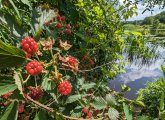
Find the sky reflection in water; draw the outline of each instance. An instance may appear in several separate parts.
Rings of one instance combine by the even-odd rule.
[[[131,91],[126,93],[125,96],[126,97],[130,99],[135,99],[136,97],[136,93],[140,88],[144,88],[147,82],[149,81],[153,82],[158,78],[163,75],[161,71],[161,64],[165,63],[163,59],[159,59],[154,63],[149,66],[144,66],[140,68],[136,65],[135,64],[127,65],[126,68],[126,72],[128,73],[118,75],[116,79],[109,82],[110,86],[113,90],[120,91],[121,89],[121,84],[125,84],[131,87]],[[162,56],[164,56],[163,54],[165,53],[165,49],[158,48]]]

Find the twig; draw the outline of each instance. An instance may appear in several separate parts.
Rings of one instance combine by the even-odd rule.
[[[38,102],[38,101],[33,100],[30,96],[26,95],[26,97],[24,97],[28,100],[32,102],[38,106],[47,110],[48,111],[53,113],[54,112],[56,111],[52,109],[54,108],[51,108]],[[65,118],[72,120],[91,120],[89,119],[77,118],[64,115],[60,113],[56,112],[57,115],[61,115]],[[101,120],[104,118],[99,118],[97,119],[92,119],[95,120]]]
[[[25,84],[28,80],[30,77],[30,76],[29,74],[25,81],[23,81],[23,84]]]
[[[34,100],[29,96],[27,94],[25,98],[30,101],[43,108],[49,111],[50,112],[54,112],[53,108],[48,107],[42,104],[37,101]]]
[[[94,68],[87,70],[79,70],[79,72],[87,72],[95,70],[102,67],[112,63],[113,62],[109,62],[100,66],[98,66]]]
[[[105,66],[112,63],[113,62],[108,62],[108,63],[101,65],[91,69],[85,70],[77,70],[77,72],[87,72],[95,70]],[[71,69],[62,68],[58,68],[62,70],[67,70],[71,71]],[[67,66],[69,65],[61,64],[64,66],[69,67],[73,69],[75,69],[71,66]]]

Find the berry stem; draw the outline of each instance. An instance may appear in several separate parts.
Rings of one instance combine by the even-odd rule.
[[[40,60],[37,54],[35,52],[35,55],[38,61],[40,61]]]
[[[23,80],[23,84],[27,83],[28,79],[29,81],[30,75],[28,75],[28,76],[25,80],[24,82]]]
[[[29,58],[25,58],[29,61],[33,61],[33,60]]]
[[[53,64],[55,61],[53,54],[53,50],[51,48],[50,52],[53,60]]]
[[[35,85],[37,88],[37,83],[36,76],[34,76],[35,81]]]

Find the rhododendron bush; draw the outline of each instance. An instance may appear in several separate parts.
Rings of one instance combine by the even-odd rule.
[[[122,25],[120,21],[122,19],[126,19],[134,13],[135,4],[128,1],[126,2],[127,6],[120,6],[116,11],[116,3],[113,4],[103,0],[99,0],[94,2],[90,1],[55,1],[31,1],[17,1],[13,2],[10,0],[8,1],[2,1],[2,11],[3,34],[5,34],[0,42],[0,87],[1,119],[4,120],[34,120],[63,120],[67,119],[74,120],[87,119],[110,120],[124,119],[126,118],[130,120],[132,119],[133,106],[144,107],[144,104],[142,103],[140,98],[136,100],[128,100],[123,97],[124,92],[129,90],[128,86],[123,86],[121,93],[111,90],[108,86],[109,79],[113,79],[118,73],[124,72],[123,67],[125,63],[122,54],[122,50],[127,48],[124,39],[121,37],[124,35]],[[137,42],[135,46],[139,45],[139,39],[137,39]],[[131,10],[131,14],[127,12]],[[122,12],[123,16],[119,16]],[[104,13],[108,10],[107,14]],[[135,38],[141,38],[139,36]]]

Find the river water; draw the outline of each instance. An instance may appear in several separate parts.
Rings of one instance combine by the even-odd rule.
[[[141,89],[139,88],[144,88],[146,85],[148,81],[153,82],[158,78],[161,76],[163,76],[163,74],[161,70],[161,64],[165,64],[163,57],[162,59],[163,55],[165,59],[165,49],[161,48],[158,48],[158,50],[162,57],[157,60],[150,65],[148,66],[144,66],[140,67],[134,63],[130,64],[127,64],[126,68],[125,66],[126,72],[125,74],[123,73],[117,76],[115,80],[110,80],[109,85],[110,83],[110,88],[116,91],[120,91],[121,89],[121,84],[125,84],[131,88],[131,91],[125,93],[124,97],[131,99],[135,99],[137,96],[137,90]]]

